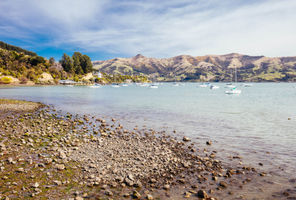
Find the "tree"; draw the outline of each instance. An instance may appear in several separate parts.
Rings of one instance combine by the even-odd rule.
[[[73,73],[74,71],[74,67],[73,62],[70,56],[69,56],[65,53],[64,52],[62,59],[61,58],[60,62],[64,70],[67,72]]]
[[[76,74],[83,74],[84,71],[83,70],[81,66],[81,64],[80,60],[82,59],[83,55],[79,52],[74,52],[74,54],[72,56],[74,68]]]
[[[51,65],[55,64],[55,59],[52,57],[50,57],[49,62]]]
[[[36,66],[41,63],[41,64],[45,63],[45,59],[43,57],[39,56],[33,56],[30,60],[30,64],[34,66]]]
[[[80,61],[81,62],[81,66],[83,70],[84,73],[88,73],[92,71],[93,70],[93,66],[91,60],[87,55],[83,55]]]

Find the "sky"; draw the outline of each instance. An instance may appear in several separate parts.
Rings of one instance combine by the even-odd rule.
[[[49,0],[0,0],[0,40],[35,52],[42,56],[60,59],[63,53],[71,55],[74,51],[79,51],[90,56],[92,60],[104,60],[119,57],[130,57],[140,54],[149,57],[164,58],[187,54],[185,55],[199,56],[213,54],[219,54],[238,53],[250,55],[263,55],[272,57],[283,56],[296,56],[296,0],[290,0]]]

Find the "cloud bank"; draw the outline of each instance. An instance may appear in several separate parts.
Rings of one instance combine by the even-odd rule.
[[[213,54],[223,54],[235,52],[253,55],[282,56],[296,56],[296,28],[295,24],[296,18],[296,0],[284,0],[280,1],[272,0],[247,1],[243,0],[224,0],[166,0],[162,1],[156,0],[55,0],[48,1],[42,0],[0,0],[0,40],[20,41],[32,48],[43,52],[47,49],[71,52],[78,49],[91,54],[94,59],[117,56],[127,57],[140,53],[147,56],[156,57],[169,57],[182,54],[198,55]]]

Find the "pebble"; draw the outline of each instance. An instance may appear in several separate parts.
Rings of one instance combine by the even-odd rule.
[[[169,190],[170,189],[170,185],[166,184],[162,187],[166,190]]]
[[[56,169],[60,170],[64,170],[65,169],[65,165],[63,164],[57,164],[55,165]]]
[[[227,183],[224,181],[222,181],[218,184],[223,188],[227,188]]]
[[[37,182],[36,182],[31,186],[34,188],[38,188],[39,187],[39,183]]]
[[[147,200],[153,200],[154,199],[152,195],[148,194],[147,193],[147,198],[146,196]]]
[[[188,142],[191,141],[190,138],[189,138],[185,136],[184,135],[183,140],[184,142]]]
[[[133,192],[133,196],[132,194],[133,198],[140,199],[141,197],[141,195],[138,191],[134,190]]]
[[[199,190],[197,193],[197,196],[200,198],[207,198],[208,197],[207,193],[203,190]]]
[[[20,173],[24,172],[24,169],[23,168],[19,168],[15,171]]]

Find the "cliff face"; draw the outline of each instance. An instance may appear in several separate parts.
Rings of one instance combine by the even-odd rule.
[[[94,68],[102,72],[109,73],[134,74],[147,74],[151,79],[161,81],[232,81],[234,74],[235,68],[237,68],[237,73],[238,81],[296,81],[296,57],[275,57],[275,58],[260,56],[251,56],[234,53],[230,54],[224,55],[191,56],[187,55],[182,55],[170,58],[164,58],[160,59],[154,58],[149,58],[139,54],[130,58],[119,58],[103,61],[93,61]]]

